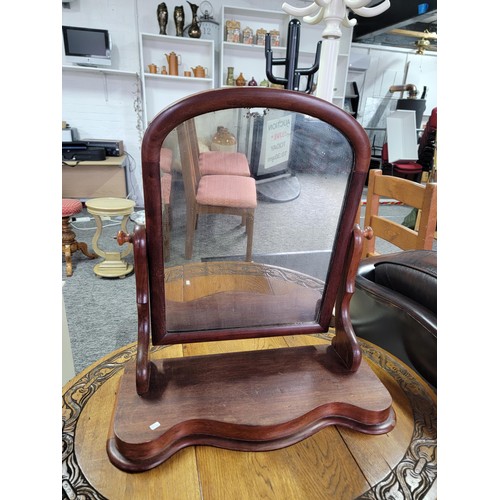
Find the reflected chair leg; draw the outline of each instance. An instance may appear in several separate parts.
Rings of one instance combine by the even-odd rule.
[[[198,216],[194,209],[188,209],[187,218],[186,231],[185,254],[185,259],[191,259],[192,257],[193,247],[194,233]]]
[[[246,260],[250,262],[252,259],[253,234],[254,226],[254,213],[253,211],[245,216],[246,224],[247,241]]]
[[[171,210],[169,204],[165,204],[164,207],[163,217],[164,221],[163,246],[164,244],[164,260],[168,261],[170,258],[170,239],[171,217]]]

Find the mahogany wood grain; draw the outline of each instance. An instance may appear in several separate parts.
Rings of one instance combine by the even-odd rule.
[[[117,396],[113,426],[110,432],[108,451],[112,462],[120,468],[130,471],[146,470],[156,466],[169,458],[180,449],[196,444],[208,444],[236,450],[272,450],[293,444],[313,434],[327,425],[339,424],[372,434],[387,433],[395,424],[390,395],[364,362],[355,373],[350,373],[330,346],[303,346],[293,348],[260,350],[204,356],[191,356],[174,360],[161,360],[152,364],[150,386],[147,396],[139,396],[136,391],[134,363],[128,363]]]
[[[335,426],[328,427],[301,442],[279,450],[259,452],[240,452],[205,446],[189,447],[178,452],[163,464],[152,470],[135,474],[123,472],[112,465],[106,453],[106,443],[119,381],[125,364],[135,356],[135,343],[117,350],[73,378],[63,387],[63,498],[75,498],[78,494],[86,498],[118,500],[125,498],[155,499],[194,499],[215,500],[227,498],[355,499],[417,498],[430,500],[436,498],[436,395],[420,377],[401,362],[373,344],[360,340],[363,357],[390,392],[398,423],[390,433],[378,436],[367,435]],[[154,348],[151,357],[155,359],[238,351],[312,345],[329,345],[332,334],[320,336],[294,336],[178,345]]]

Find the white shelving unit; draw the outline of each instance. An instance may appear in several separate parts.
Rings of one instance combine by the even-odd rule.
[[[63,65],[61,69],[65,72],[70,72],[68,71],[77,72],[89,73],[104,74],[130,76],[136,76],[139,74],[134,71],[130,71],[114,69],[102,67],[83,66],[75,65]]]
[[[221,22],[220,79],[220,86],[226,86],[228,67],[233,67],[235,79],[242,73],[247,82],[253,77],[258,83],[267,78],[265,68],[265,47],[260,45],[229,42],[226,41],[226,21],[231,20],[239,21],[242,30],[248,27],[252,29],[255,36],[257,30],[262,28],[267,31],[276,30],[280,31],[280,47],[273,47],[274,57],[285,57],[286,51],[286,38],[289,16],[282,12],[269,11],[226,6],[222,6]],[[283,67],[279,67],[275,74],[283,77]]]
[[[284,58],[286,54],[286,47],[288,31],[288,24],[293,17],[283,12],[227,6],[222,6],[221,20],[221,41],[219,77],[220,86],[225,86],[227,79],[228,67],[233,67],[235,80],[242,72],[247,82],[253,77],[259,83],[266,78],[265,47],[257,45],[250,45],[225,41],[225,29],[226,21],[231,20],[239,21],[242,32],[247,27],[251,28],[255,34],[258,28],[264,28],[267,32],[277,29],[280,33],[280,47],[272,47],[273,58]],[[334,93],[332,97],[332,102],[341,107],[343,107],[349,63],[349,56],[352,37],[352,29],[342,27],[343,35],[340,42]],[[312,66],[315,58],[317,42],[321,40],[321,34],[324,28],[324,24],[310,25],[301,21],[301,25],[298,67],[305,68]],[[284,75],[284,66],[273,66],[273,74],[280,77]]]
[[[155,115],[170,104],[190,94],[214,88],[214,42],[211,40],[144,33],[140,34],[140,56],[144,106],[144,120],[146,127]],[[159,73],[154,74],[149,72],[149,64],[155,64],[158,68],[158,73],[164,65],[168,73],[167,55],[174,52],[181,57],[177,76]],[[204,78],[194,77],[192,68],[198,66],[206,68],[208,75]],[[191,71],[191,77],[183,76],[185,71]]]

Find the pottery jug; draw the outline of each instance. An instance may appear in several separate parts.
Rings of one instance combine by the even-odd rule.
[[[210,145],[210,150],[215,151],[236,152],[237,148],[237,144],[236,137],[226,128],[222,126],[218,126],[216,134],[213,136],[212,141]]]
[[[157,73],[157,66],[154,64],[149,64],[148,66],[150,74],[151,73]]]
[[[181,56],[172,51],[170,54],[165,54],[168,63],[169,69],[169,74],[172,75],[177,76],[178,74],[178,68],[181,63]]]
[[[240,74],[236,80],[236,85],[239,86],[244,86],[246,83],[246,81],[242,73],[240,73]]]
[[[255,80],[253,76],[252,79],[248,82],[248,86],[258,86],[258,84],[256,80]]]
[[[205,78],[208,72],[208,69],[198,65],[197,67],[193,68],[191,68],[195,77],[204,78]]]

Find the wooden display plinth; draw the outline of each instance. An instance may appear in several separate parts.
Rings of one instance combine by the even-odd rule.
[[[369,434],[388,433],[395,425],[395,417],[389,392],[363,360],[355,373],[348,372],[331,346],[306,346],[283,349],[262,350],[152,361],[150,387],[149,394],[141,397],[136,392],[135,361],[127,363],[117,396],[113,422],[107,444],[108,455],[112,463],[120,469],[131,472],[145,471],[162,463],[182,448],[192,445],[208,445],[242,451],[259,451],[279,449],[301,441],[329,425],[341,425]]]

